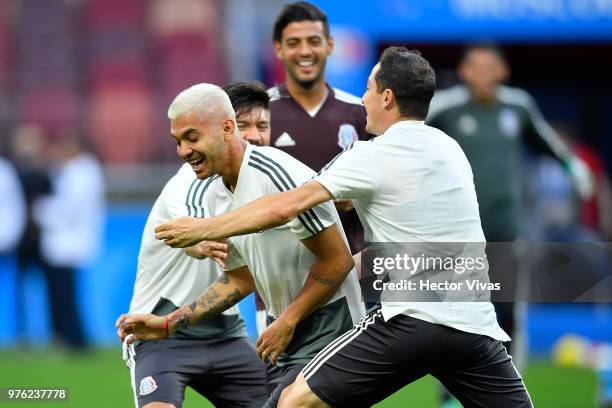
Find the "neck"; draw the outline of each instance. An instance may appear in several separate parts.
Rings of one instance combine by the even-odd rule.
[[[311,88],[305,89],[287,75],[286,86],[287,90],[293,99],[303,108],[308,111],[309,111],[320,105],[323,100],[327,97],[328,91],[324,78],[322,78],[315,83]]]
[[[408,116],[396,116],[392,118],[389,118],[385,123],[384,131],[381,134],[386,132],[390,127],[400,122],[407,121],[422,121],[425,119]]]
[[[496,100],[495,93],[480,93],[473,91],[472,92],[472,98],[478,103],[484,105],[492,105]]]
[[[246,149],[246,143],[241,139],[235,139],[229,147],[228,152],[228,160],[219,173],[221,175],[223,182],[232,192],[235,190],[237,183],[241,166]]]

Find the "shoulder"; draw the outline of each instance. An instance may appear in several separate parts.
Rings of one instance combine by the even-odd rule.
[[[315,173],[311,169],[300,161],[283,151],[279,149],[269,146],[253,146],[251,154],[249,158],[249,165],[258,169],[263,172],[271,172],[274,174],[280,173],[286,177],[297,177],[305,174],[310,175]]]
[[[363,165],[364,162],[369,162],[375,159],[377,149],[378,151],[379,144],[375,143],[378,138],[374,138],[369,141],[363,141],[359,140],[354,142],[349,145],[340,153],[326,165],[324,166],[323,170],[327,170],[336,162],[344,163],[345,166],[349,166],[353,165],[358,168]]]
[[[250,160],[257,159],[264,160],[276,167],[290,168],[294,168],[302,166],[307,167],[302,162],[285,152],[272,146],[253,146],[253,149],[251,153]]]
[[[442,90],[436,91],[431,101],[428,114],[428,120],[446,111],[464,104],[468,102],[470,98],[469,90],[463,85],[458,85]]]
[[[89,174],[98,173],[102,174],[102,167],[99,161],[93,156],[89,154],[81,154],[70,160],[66,166],[76,172],[88,172]]]
[[[181,190],[184,190],[184,193],[186,193],[190,185],[194,183],[197,179],[194,174],[189,165],[185,163],[181,166],[173,176],[167,181],[162,190],[160,196],[164,197],[166,196],[171,197],[175,197],[180,200],[184,200],[184,194],[181,194]],[[181,198],[177,197],[180,193]]]
[[[167,185],[175,186],[179,186],[184,185],[188,186],[192,184],[198,180],[190,165],[185,162],[178,170],[172,178],[168,181]]]
[[[523,107],[529,110],[535,107],[535,102],[532,96],[526,91],[522,89],[513,87],[505,86],[499,86],[496,93],[498,98],[502,103],[509,104],[518,105]]]
[[[198,179],[192,169],[190,165],[186,163],[182,166],[172,178],[168,181],[164,190],[168,190],[167,193],[172,195],[174,199],[183,201],[187,198],[188,201],[194,198],[195,195],[199,196],[204,194],[205,192],[219,176],[215,175],[205,179]]]
[[[361,98],[345,91],[341,90],[337,88],[330,88],[332,89],[333,97],[338,101],[349,104],[354,105],[363,106],[362,103]]]
[[[288,96],[283,86],[281,86],[277,85],[270,88],[267,91],[271,103],[277,102],[278,101]]]
[[[6,175],[10,174],[11,176],[15,173],[14,169],[9,161],[1,157],[0,158],[0,174],[5,175]]]

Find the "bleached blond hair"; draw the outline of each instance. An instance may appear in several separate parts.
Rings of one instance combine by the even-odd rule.
[[[168,108],[168,118],[173,121],[179,116],[188,112],[195,111],[202,115],[221,115],[224,117],[230,117],[235,120],[235,113],[228,95],[219,86],[208,83],[202,83],[191,86],[178,94]]]

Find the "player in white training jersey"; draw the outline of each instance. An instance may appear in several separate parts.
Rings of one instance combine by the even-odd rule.
[[[335,207],[330,203],[323,203],[291,221],[271,230],[233,239],[224,277],[211,286],[194,302],[162,318],[151,315],[122,316],[119,321],[122,336],[132,334],[131,340],[163,338],[176,330],[180,330],[227,309],[257,288],[273,320],[257,341],[258,351],[264,360],[269,357],[274,365],[269,367],[273,386],[266,406],[274,406],[283,388],[292,382],[303,366],[318,352],[353,325],[363,313],[360,290],[353,264]],[[313,171],[290,156],[274,148],[249,146],[238,135],[234,118],[226,96],[218,87],[208,84],[199,84],[179,94],[169,109],[173,137],[177,140],[179,153],[192,167],[197,176],[202,179],[213,176],[205,198],[207,207],[214,214],[221,214],[270,193],[288,190],[307,181],[315,175]]]
[[[130,369],[137,406],[152,408],[157,404],[181,406],[186,384],[217,405],[236,407],[261,407],[266,399],[265,369],[245,331],[244,325],[236,306],[208,320],[175,332],[171,338],[156,342],[140,342],[136,345],[124,345],[124,356]],[[180,306],[194,301],[202,291],[222,276],[222,269],[210,259],[202,259],[211,256],[222,264],[227,252],[227,244],[212,241],[199,244],[184,251],[167,247],[154,238],[154,228],[161,223],[182,215],[198,217],[211,216],[204,200],[213,178],[199,179],[186,162],[166,184],[150,212],[143,232],[134,291],[129,313],[169,314]],[[243,139],[255,144],[265,144],[269,139],[270,108],[268,95],[263,87],[256,83],[234,83],[225,87],[237,115],[238,126]]]

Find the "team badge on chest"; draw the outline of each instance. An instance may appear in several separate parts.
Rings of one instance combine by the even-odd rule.
[[[349,124],[343,124],[339,127],[338,138],[338,145],[341,149],[345,149],[353,143],[358,140],[358,135],[356,130],[353,125]]]
[[[504,135],[509,138],[514,138],[518,136],[519,130],[519,119],[517,114],[514,110],[507,108],[500,110],[499,119],[499,127]]]
[[[473,116],[466,114],[462,114],[458,120],[458,126],[462,134],[467,135],[472,135],[476,132],[478,128],[478,124],[476,120]]]

